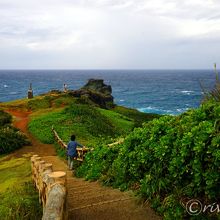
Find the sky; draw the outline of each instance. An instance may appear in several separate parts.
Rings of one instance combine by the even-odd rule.
[[[215,62],[220,65],[220,0],[215,0],[0,0],[0,69],[211,69]]]

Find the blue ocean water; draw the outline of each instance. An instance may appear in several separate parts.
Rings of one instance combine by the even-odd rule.
[[[138,109],[143,112],[147,112],[163,114],[178,114],[185,111],[190,108],[195,108],[199,106],[202,98],[202,90],[200,85],[200,81],[204,87],[208,89],[213,87],[215,80],[215,73],[211,70],[0,70],[0,102],[8,101],[26,97],[28,88],[30,83],[33,85],[34,95],[41,94],[53,89],[62,89],[64,83],[68,84],[68,89],[78,89],[84,85],[89,78],[99,78],[104,79],[105,83],[111,85],[113,90],[113,95],[117,104]]]

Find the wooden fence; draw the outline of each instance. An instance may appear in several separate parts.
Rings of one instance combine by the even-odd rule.
[[[53,219],[60,220],[65,220],[69,217],[67,216],[66,203],[66,198],[67,194],[66,187],[66,173],[61,171],[53,172],[52,165],[52,164],[47,163],[41,159],[42,158],[37,155],[33,155],[31,158],[32,173],[32,177],[35,185],[39,192],[39,202],[42,204],[43,208],[43,215],[42,220],[49,220]]]
[[[77,152],[78,156],[77,156],[76,160],[81,161],[83,161],[86,153],[91,150],[89,149],[91,148],[87,148],[83,147],[83,148],[78,147],[76,148]],[[61,147],[62,149],[66,150],[67,148],[67,144],[60,138],[58,134],[52,126],[52,131],[54,135],[54,137],[57,142]]]

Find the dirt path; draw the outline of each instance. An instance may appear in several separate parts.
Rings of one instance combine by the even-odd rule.
[[[35,138],[30,134],[27,128],[28,123],[31,112],[21,112],[11,110],[7,111],[14,116],[14,120],[13,124],[24,132],[32,142],[32,146],[27,146],[15,152],[13,156],[20,157],[24,154],[29,153],[37,154],[42,157],[45,161],[53,164],[54,171],[65,171],[67,174],[67,189],[68,193],[67,200],[67,204],[69,215],[68,219],[73,220],[160,220],[161,218],[157,216],[151,208],[146,205],[140,205],[134,196],[132,192],[122,192],[118,190],[107,187],[102,186],[97,182],[90,182],[74,177],[72,172],[68,170],[66,163],[57,157],[53,146],[51,145],[41,143]]]
[[[12,115],[13,115],[13,125],[18,128],[24,133],[25,133],[31,142],[32,145],[30,146],[26,146],[20,149],[13,154],[15,156],[22,156],[23,154],[30,153],[37,154],[43,156],[56,156],[56,154],[55,150],[53,146],[48,144],[44,144],[39,141],[34,137],[32,136],[28,130],[28,127],[29,117],[31,114],[31,112],[21,112],[13,110],[8,110],[6,111]]]

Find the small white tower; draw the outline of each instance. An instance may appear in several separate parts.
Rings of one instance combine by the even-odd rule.
[[[66,92],[67,92],[67,84],[64,84],[63,87],[63,91]]]

